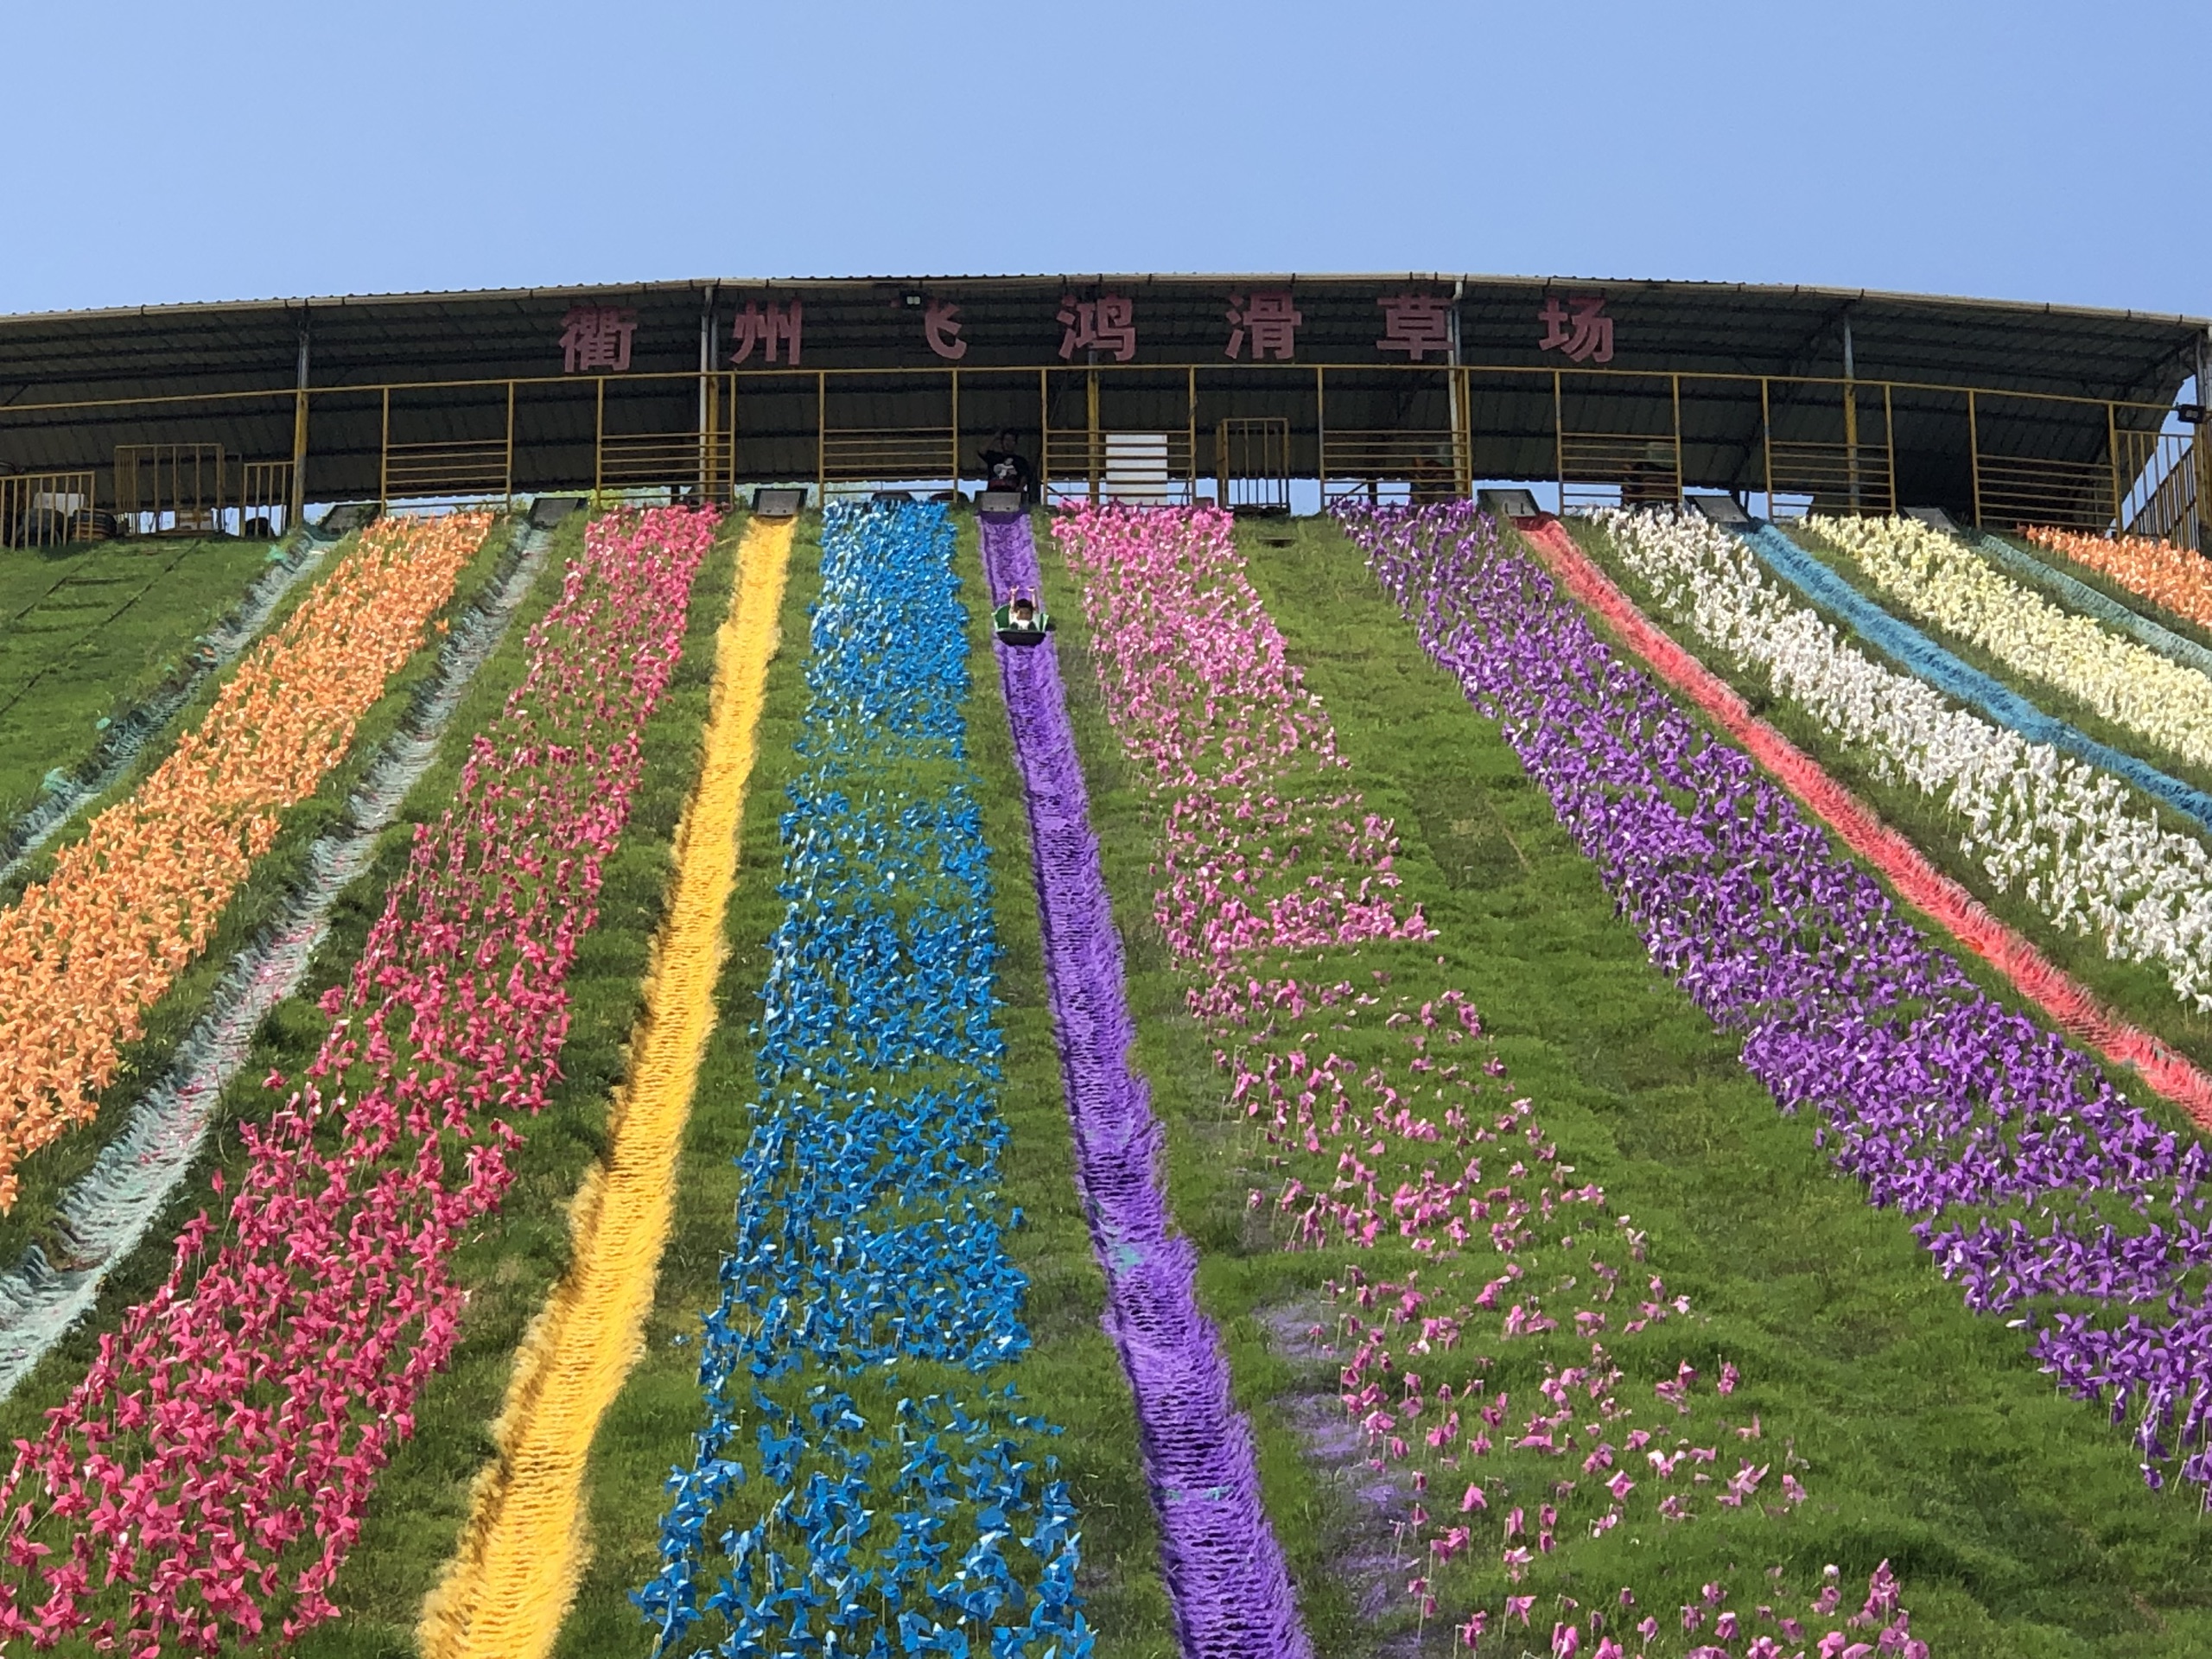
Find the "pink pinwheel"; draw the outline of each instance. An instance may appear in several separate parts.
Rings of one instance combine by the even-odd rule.
[[[1306,688],[1240,562],[1226,516],[1108,510],[1063,515],[1054,533],[1081,585],[1091,658],[1109,721],[1153,804],[1154,923],[1181,976],[1186,1006],[1210,1038],[1230,1107],[1272,1174],[1247,1194],[1247,1214],[1287,1249],[1332,1251],[1343,1404],[1371,1469],[1396,1484],[1391,1518],[1436,1570],[1465,1554],[1465,1523],[1425,1506],[1429,1486],[1463,1492],[1457,1516],[1522,1495],[1497,1547],[1510,1580],[1566,1572],[1583,1535],[1599,1540],[1633,1516],[1681,1523],[1732,1510],[1751,1515],[1768,1467],[1746,1463],[1732,1479],[1701,1474],[1729,1427],[1748,1440],[1761,1428],[1714,1419],[1743,1380],[1728,1362],[1714,1387],[1685,1360],[1654,1375],[1649,1336],[1689,1310],[1646,1263],[1646,1236],[1611,1210],[1602,1184],[1575,1173],[1508,1075],[1465,995],[1428,984],[1412,995],[1389,991],[1389,969],[1346,962],[1434,937],[1401,887],[1395,825],[1366,807],[1320,702]],[[1421,1387],[1427,1356],[1503,1344],[1555,1354],[1537,1389],[1547,1406],[1509,1427],[1506,1396]],[[1408,1250],[1419,1268],[1362,1268],[1392,1245]],[[1462,1464],[1471,1456],[1503,1460],[1478,1486],[1465,1481]],[[1422,1618],[1451,1584],[1440,1571],[1417,1592]],[[1692,1429],[1715,1446],[1675,1450],[1675,1432]],[[1656,1405],[1667,1440],[1632,1422]],[[1713,1504],[1693,1507],[1694,1482],[1715,1486]],[[1573,1642],[1607,1650],[1595,1620]],[[1575,1481],[1529,1477],[1549,1459]],[[1643,1351],[1616,1360],[1604,1347],[1616,1339]],[[1656,1478],[1616,1463],[1647,1455]],[[1506,1600],[1528,1624],[1533,1597]]]
[[[643,768],[638,730],[666,686],[680,647],[690,584],[715,532],[708,515],[668,510],[592,524],[555,608],[532,630],[526,674],[493,730],[475,738],[455,803],[436,823],[417,827],[412,855],[346,984],[321,999],[329,1035],[307,1074],[265,1122],[241,1125],[247,1161],[219,1227],[205,1211],[180,1230],[169,1278],[101,1340],[91,1370],[0,1484],[8,1570],[0,1575],[0,1630],[34,1627],[39,1642],[80,1629],[113,1604],[133,1653],[210,1652],[279,1627],[286,1641],[338,1612],[327,1594],[384,1464],[414,1429],[413,1402],[459,1340],[464,1294],[451,1274],[452,1253],[506,1192],[524,1120],[546,1100],[569,1018],[566,978]]]

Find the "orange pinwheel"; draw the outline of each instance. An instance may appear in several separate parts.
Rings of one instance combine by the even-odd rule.
[[[2106,575],[2171,612],[2204,626],[2212,626],[2212,565],[2194,550],[2142,537],[2105,537],[2058,528],[2030,527],[2024,533],[2031,542]]]
[[[51,874],[0,917],[0,1211],[13,1207],[20,1160],[89,1118],[119,1065],[121,1047],[142,1034],[143,1014],[207,944],[226,906],[276,835],[283,810],[307,798],[348,748],[357,724],[418,647],[489,527],[490,515],[475,512],[435,520],[392,519],[376,525],[279,629],[249,652],[200,722],[129,797],[96,815],[83,838],[58,855]]]

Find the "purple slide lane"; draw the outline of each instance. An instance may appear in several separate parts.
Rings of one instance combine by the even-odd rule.
[[[1311,1659],[1281,1551],[1262,1506],[1250,1426],[1235,1406],[1218,1335],[1196,1301],[1196,1249],[1170,1227],[1159,1173],[1161,1132],[1149,1109],[1148,1090],[1127,1058],[1135,1032],[1127,1005],[1123,963],[1052,640],[1031,648],[995,645],[1032,834],[1046,976],[1073,1132],[1079,1193],[1108,1287],[1107,1329],[1117,1348],[1136,1402],[1142,1456],[1160,1525],[1163,1572],[1185,1659]],[[982,518],[983,563],[995,604],[1017,592],[1039,593],[1037,556],[1027,518]]]

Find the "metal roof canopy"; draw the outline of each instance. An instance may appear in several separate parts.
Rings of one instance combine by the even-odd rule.
[[[488,439],[503,389],[452,382],[551,379],[521,390],[512,415],[518,480],[579,477],[570,451],[591,446],[589,416],[567,404],[603,378],[607,430],[672,433],[697,419],[683,382],[636,379],[728,365],[732,320],[749,304],[804,302],[803,377],[764,375],[761,353],[741,368],[741,435],[761,444],[747,473],[785,479],[810,474],[817,372],[827,372],[838,428],[938,424],[930,383],[892,373],[958,368],[963,433],[1039,425],[1038,370],[1071,381],[1059,352],[1063,297],[1120,293],[1134,301],[1135,362],[1105,377],[1111,426],[1174,429],[1200,417],[1185,404],[1185,371],[1196,370],[1205,431],[1220,413],[1274,412],[1311,395],[1311,366],[1328,364],[1330,429],[1436,429],[1450,423],[1443,374],[1406,376],[1407,355],[1380,350],[1382,296],[1411,291],[1452,300],[1481,475],[1533,479],[1551,475],[1554,431],[1643,433],[1675,375],[1737,377],[1680,383],[1681,481],[1740,489],[1755,480],[1763,432],[1781,442],[1821,394],[1800,388],[1763,411],[1758,379],[1842,379],[1865,384],[1894,381],[1947,390],[1897,396],[1893,437],[1899,495],[1955,501],[1968,466],[1962,391],[1986,392],[1980,443],[1989,453],[2089,463],[2107,450],[2107,403],[2162,410],[2200,365],[2212,324],[2193,317],[1851,290],[1681,282],[1404,274],[1122,275],[749,279],[194,304],[0,317],[0,460],[22,469],[108,464],[114,446],[219,414],[233,452],[276,457],[292,453],[291,398],[302,366],[315,394],[311,447],[318,499],[374,489],[381,418],[373,386],[421,385],[391,397],[415,441]],[[1230,296],[1285,287],[1302,316],[1293,362],[1231,362],[1225,354]],[[563,317],[582,304],[635,310],[629,374],[562,376]],[[1614,332],[1604,374],[1541,347],[1548,302],[1601,296]],[[929,349],[915,297],[958,305],[963,357],[950,363]],[[265,394],[249,404],[189,402],[239,391]],[[2002,393],[2091,402],[2025,406]],[[1553,369],[1563,372],[1564,422],[1554,406]]]
[[[718,359],[727,351],[728,321],[747,302],[805,301],[804,367],[832,369],[936,366],[906,294],[961,305],[965,370],[1056,363],[1062,296],[1119,292],[1134,298],[1142,364],[1223,365],[1228,295],[1287,286],[1303,315],[1297,362],[1401,362],[1376,353],[1379,295],[1408,289],[1458,296],[1461,363],[1476,366],[1577,367],[1539,349],[1539,311],[1552,296],[1602,295],[1616,327],[1612,369],[1778,376],[1841,375],[1845,323],[1852,329],[1855,378],[2164,404],[2190,375],[2212,321],[2184,316],[1851,290],[1684,282],[1510,278],[1410,273],[1362,276],[1115,276],[733,280],[172,305],[0,317],[0,406],[293,387],[302,335],[309,339],[315,387],[557,375],[563,315],[580,303],[636,308],[634,372],[680,372],[698,367],[702,316],[715,315]]]

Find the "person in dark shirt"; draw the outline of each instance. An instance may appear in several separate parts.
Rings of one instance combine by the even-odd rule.
[[[1035,474],[1030,461],[1015,448],[1015,435],[1010,429],[1001,429],[981,456],[987,488],[1018,493],[1025,506],[1035,504]]]
[[[1053,619],[1026,594],[1017,593],[994,613],[994,630],[1003,643],[1027,647],[1035,645],[1057,629]]]

